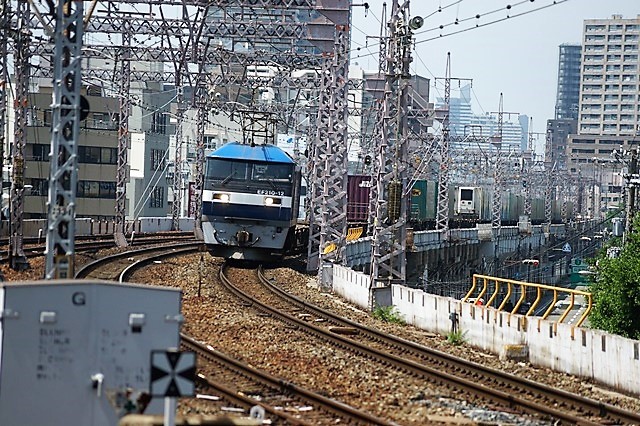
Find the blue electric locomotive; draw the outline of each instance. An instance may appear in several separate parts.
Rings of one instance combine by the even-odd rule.
[[[219,148],[207,156],[202,202],[202,227],[205,243],[211,255],[233,259],[259,261],[279,260],[297,244],[296,227],[300,196],[301,172],[292,158],[285,152],[276,146],[268,144],[260,145],[251,145],[232,142]]]

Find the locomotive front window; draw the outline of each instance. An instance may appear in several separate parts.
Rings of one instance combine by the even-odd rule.
[[[471,189],[461,189],[460,192],[460,199],[463,201],[473,201],[473,190]]]
[[[247,180],[247,163],[242,162],[223,160],[211,158],[207,160],[207,169],[206,176],[208,179],[219,180]]]
[[[294,166],[287,164],[276,164],[272,163],[268,164],[262,163],[257,163],[252,165],[251,179],[254,181],[286,182],[291,182],[294,171]]]

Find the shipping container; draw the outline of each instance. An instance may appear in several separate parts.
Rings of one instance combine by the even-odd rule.
[[[369,213],[370,191],[373,184],[372,176],[367,175],[348,175],[347,192],[347,219],[348,223],[368,223]]]
[[[415,230],[431,229],[435,220],[437,212],[437,183],[433,181],[419,180],[413,183],[411,194],[411,200],[410,223]]]
[[[517,194],[509,193],[504,193],[502,199],[502,203],[501,224],[504,226],[517,226],[520,217],[523,213],[524,209],[524,201],[522,196]]]
[[[538,225],[545,222],[545,204],[544,199],[536,198],[531,200],[531,213],[530,220],[533,225]]]
[[[477,187],[458,187],[456,193],[456,214],[463,215],[472,214],[476,213],[475,199],[476,191]]]

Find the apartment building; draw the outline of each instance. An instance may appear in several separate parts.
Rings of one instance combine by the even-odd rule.
[[[131,139],[127,171],[129,178],[125,208],[127,219],[166,216],[170,210],[166,177],[169,155],[169,136],[175,131],[167,116],[170,94],[145,84],[132,89],[138,101],[132,108],[129,123]],[[100,220],[113,220],[115,215],[116,184],[118,153],[119,103],[118,97],[106,96],[103,88],[92,86],[82,88],[82,94],[88,101],[90,109],[87,118],[80,122],[77,144],[77,154],[78,180],[76,190],[76,217]],[[33,85],[30,95],[26,138],[24,182],[25,186],[24,219],[41,219],[49,216],[47,207],[50,172],[51,132],[52,118],[52,86],[46,84]],[[13,117],[13,111],[9,111],[9,117]]]
[[[577,164],[587,163],[595,157],[602,160],[609,160],[614,149],[626,149],[629,145],[637,143],[638,122],[640,118],[639,81],[640,73],[639,69],[640,17],[625,19],[620,15],[614,15],[609,19],[593,19],[585,21],[583,31],[579,110],[577,134],[569,137],[567,148],[571,168],[575,169]]]
[[[640,117],[640,91],[639,87],[640,73],[639,47],[640,39],[640,15],[634,18],[624,18],[619,14],[607,19],[590,19],[584,21],[579,92],[579,109],[576,134],[567,136],[567,170],[579,176],[589,194],[589,200],[582,212],[592,217],[602,217],[607,210],[617,208],[623,200],[623,186],[624,152],[640,143],[638,132],[638,121]]]
[[[112,219],[115,212],[116,176],[118,152],[118,100],[114,98],[102,97],[99,90],[83,90],[83,94],[88,99],[91,109],[86,120],[81,122],[78,137],[78,179],[76,199],[76,216],[98,219]],[[49,185],[52,113],[51,109],[52,97],[52,88],[40,86],[38,92],[29,94],[29,103],[31,107],[28,118],[27,141],[25,148],[25,180],[24,219],[47,218],[47,205]]]

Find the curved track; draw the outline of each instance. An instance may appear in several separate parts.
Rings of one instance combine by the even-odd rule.
[[[215,378],[215,382],[199,374],[200,384],[213,389],[227,400],[248,411],[253,405],[260,405],[270,416],[272,421],[277,418],[277,424],[305,425],[334,424],[392,425],[394,424],[296,385],[255,369],[243,363],[233,359],[183,334],[181,344],[186,349],[194,351],[198,354],[198,371],[207,370],[207,377]],[[233,388],[221,385],[220,383],[233,383]]]
[[[270,299],[262,303],[266,296],[259,296],[229,285],[223,281],[229,290],[254,308],[279,319],[292,326],[300,328],[328,342],[411,373],[424,376],[430,380],[465,393],[471,399],[482,399],[510,410],[552,418],[566,424],[598,425],[603,424],[640,424],[640,415],[612,406],[492,369],[395,337],[342,318],[288,294],[280,289],[259,270],[258,277],[261,283],[277,296],[278,300]],[[301,311],[316,318],[312,325],[308,320],[302,319]],[[224,277],[224,265],[219,274]]]
[[[77,236],[74,243],[74,248],[77,253],[89,253],[96,252],[103,249],[108,249],[117,247],[113,235],[94,235],[92,236]],[[129,242],[130,246],[139,246],[157,244],[161,237],[164,241],[173,241],[177,242],[186,241],[194,241],[195,239],[193,232],[165,232],[167,233],[149,234],[140,234],[132,238]],[[45,238],[25,238],[23,252],[27,258],[32,258],[44,255],[46,247]],[[6,238],[0,240],[0,245],[5,247],[4,253],[8,253],[8,242]],[[0,258],[0,262],[6,262],[10,259],[6,256]]]
[[[111,280],[123,282],[127,280],[128,276],[135,270],[151,262],[174,256],[196,252],[202,248],[202,242],[188,242],[184,243],[149,247],[141,249],[128,251],[104,257],[87,264],[77,271],[75,275],[75,279],[90,279]]]
[[[270,418],[279,419],[277,424],[288,425],[347,424],[365,424],[394,425],[389,422],[293,384],[255,369],[205,345],[186,335],[181,334],[181,347],[198,353],[198,384],[200,388],[215,391],[223,403],[230,403],[241,408],[243,412],[249,412],[252,407],[259,405]],[[117,280],[121,282],[126,281],[134,271],[150,263],[166,258],[194,252],[202,248],[202,243],[185,243],[180,245],[158,246],[111,255],[97,260],[85,266],[76,274],[76,278]],[[233,388],[220,384],[233,382]],[[218,397],[210,398],[211,403],[217,403]],[[229,409],[225,404],[224,409]]]

